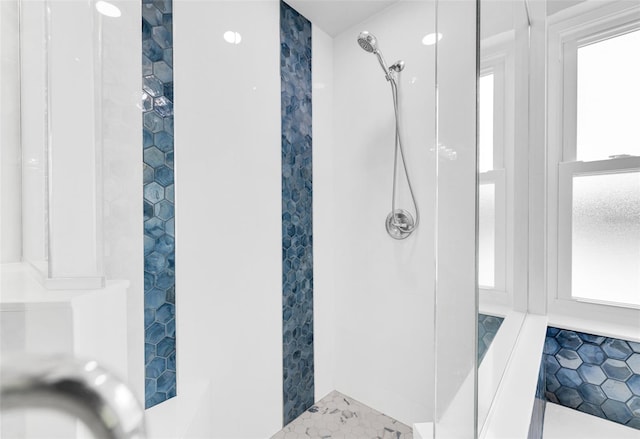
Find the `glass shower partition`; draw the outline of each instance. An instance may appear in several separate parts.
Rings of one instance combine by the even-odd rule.
[[[478,6],[476,1],[438,1],[437,6],[437,31],[439,39],[436,59],[437,113],[437,187],[436,220],[435,369],[435,391],[434,436],[440,438],[477,438],[476,406],[477,380],[476,355],[476,325],[477,303],[476,270],[476,160],[476,85],[478,28],[477,23]]]

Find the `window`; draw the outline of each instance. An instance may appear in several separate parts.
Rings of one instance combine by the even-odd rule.
[[[585,161],[601,160],[626,155],[640,156],[640,64],[640,29],[581,46],[577,47],[577,119],[576,160]]]
[[[479,285],[485,288],[495,288],[495,183],[490,181],[480,183],[479,190],[479,246],[478,279]],[[494,99],[494,74],[491,72],[480,77],[479,82],[479,155],[478,163],[480,175],[486,180],[487,173],[493,169],[493,147]]]
[[[621,172],[616,168],[617,172],[602,174],[590,174],[573,176],[573,184],[571,213],[572,217],[572,245],[571,249],[572,259],[571,285],[572,297],[581,299],[606,301],[625,304],[640,305],[640,172]]]
[[[478,228],[479,232],[478,269],[478,282],[481,287],[491,289],[495,287],[495,234],[495,183],[481,183],[479,187],[479,224]]]
[[[484,290],[505,291],[505,242],[506,238],[505,219],[505,173],[503,159],[502,133],[504,128],[504,58],[497,57],[486,63],[479,79],[479,157],[478,161],[479,173],[479,206],[478,281],[480,288]]]
[[[557,261],[557,267],[550,266],[553,299],[630,308],[640,308],[640,55],[640,7],[636,6],[626,9],[611,9],[603,13],[574,17],[566,23],[558,23],[550,28],[549,78],[549,136],[550,160],[549,176],[550,246],[550,261]]]
[[[522,7],[522,15],[517,17],[512,12],[501,14],[505,20],[499,24],[491,22],[484,26],[480,46],[480,74],[478,80],[478,276],[480,308],[490,313],[504,315],[512,311],[522,312],[527,310],[527,294],[528,288],[526,266],[528,259],[528,145],[529,136],[527,118],[520,116],[528,114],[529,98],[528,60],[529,56],[529,30],[525,12]]]
[[[488,172],[494,168],[493,158],[494,154],[494,138],[493,134],[494,128],[494,82],[495,74],[490,70],[479,78],[479,172]]]

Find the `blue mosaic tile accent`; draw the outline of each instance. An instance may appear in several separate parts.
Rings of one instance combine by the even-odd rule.
[[[311,70],[311,23],[305,18],[285,3],[280,2],[281,78],[282,144],[282,198],[283,324],[283,375],[284,425],[289,423],[313,405],[314,399],[313,313],[312,194],[312,93]]]
[[[173,128],[173,87],[172,0],[142,0],[142,61],[143,159],[144,195],[143,206],[144,228],[144,307],[145,345],[145,407],[149,408],[176,395],[176,380],[175,295],[175,243],[173,230],[175,208],[173,199],[174,189],[173,157],[174,151]]]
[[[558,328],[548,327],[545,341],[543,358],[545,381],[545,397],[549,401],[640,430],[640,343],[588,334]]]
[[[478,313],[478,326],[477,359],[478,366],[481,363],[488,349],[505,318]]]

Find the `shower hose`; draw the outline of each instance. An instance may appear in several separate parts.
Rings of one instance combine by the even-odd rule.
[[[395,140],[394,163],[392,199],[392,210],[393,216],[392,225],[405,232],[411,233],[418,227],[419,221],[419,211],[405,159],[404,149],[402,143],[400,125],[399,94],[398,85],[396,81],[396,74],[399,80],[400,72],[390,70],[388,76],[392,92],[395,120]],[[397,184],[398,154],[400,158],[415,211],[416,217],[413,225],[409,225],[399,222],[396,209],[396,192]]]

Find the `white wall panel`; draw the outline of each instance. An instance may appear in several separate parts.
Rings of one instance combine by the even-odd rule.
[[[102,244],[102,181],[100,173],[102,146],[99,140],[98,110],[101,85],[97,71],[99,67],[96,56],[98,38],[95,25],[98,15],[90,0],[72,2],[47,2],[46,28],[48,33],[47,56],[47,112],[38,116],[46,116],[48,121],[47,143],[48,147],[48,199],[49,203],[48,276],[51,280],[72,278],[81,283],[80,288],[87,288],[89,278],[94,289],[103,285]]]
[[[20,72],[19,9],[17,0],[0,1],[0,52],[1,56],[0,73],[2,80],[0,84],[0,157],[1,167],[0,222],[0,263],[20,262],[22,254],[21,193],[21,159],[20,136]]]
[[[316,259],[317,269],[322,270],[322,263],[331,264],[334,278],[336,347],[335,383],[336,389],[405,423],[430,420],[432,415],[433,379],[433,322],[435,163],[435,57],[434,46],[424,46],[420,40],[427,34],[435,31],[434,2],[400,2],[334,38],[333,159],[333,225],[317,225],[332,228],[330,239],[334,254],[333,261]],[[357,34],[366,29],[378,38],[380,48],[390,64],[401,58],[407,65],[400,78],[400,103],[404,144],[408,165],[421,213],[421,222],[417,231],[405,241],[396,241],[387,235],[384,222],[391,208],[394,143],[394,121],[391,91],[375,56],[362,50],[356,42]],[[404,179],[400,173],[397,207],[413,210]],[[328,293],[317,287],[315,295]],[[316,219],[324,206],[317,206]]]
[[[312,26],[312,74],[313,88],[312,92],[313,168],[313,200],[314,304],[314,379],[315,399],[319,400],[335,388],[336,304],[336,294],[333,262],[335,257],[335,231],[340,222],[334,207],[335,182],[333,169],[336,158],[333,134],[333,39],[317,26]]]
[[[178,401],[196,398],[201,382],[211,382],[211,407],[209,414],[215,438],[265,438],[282,427],[281,201],[280,72],[279,3],[275,1],[209,2],[183,0],[174,2],[176,207],[176,280]],[[222,38],[225,31],[239,32],[241,44],[229,44]]]
[[[21,26],[20,30],[21,70],[20,84],[22,168],[22,231],[23,235],[22,250],[23,259],[42,268],[44,276],[49,273],[46,264],[47,255],[46,236],[47,200],[48,194],[46,184],[48,168],[46,141],[47,137],[45,118],[46,102],[45,87],[46,83],[45,20],[45,12],[44,1],[21,2]]]

